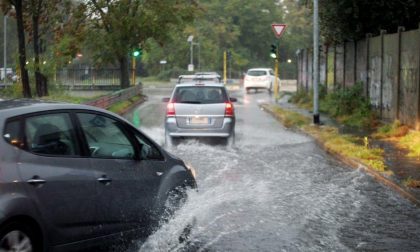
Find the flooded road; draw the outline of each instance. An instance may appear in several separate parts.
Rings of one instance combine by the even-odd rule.
[[[240,90],[231,94],[240,100],[235,106],[237,119],[236,132],[236,143],[234,148],[227,147],[222,144],[207,144],[194,140],[187,140],[174,147],[169,151],[196,167],[199,192],[190,192],[188,202],[170,222],[166,224],[133,251],[420,251],[420,210],[391,190],[379,184],[363,172],[349,168],[326,155],[309,137],[286,129],[258,107],[258,103],[267,102],[272,98],[265,92],[244,95]],[[164,142],[164,122],[165,104],[160,101],[162,97],[170,95],[170,89],[156,89],[145,89],[150,100],[126,116],[130,120],[136,122],[142,130],[160,144]],[[184,226],[194,215],[197,222],[192,232],[190,242],[186,244],[180,244],[178,238]]]

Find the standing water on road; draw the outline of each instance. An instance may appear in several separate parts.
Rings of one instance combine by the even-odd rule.
[[[187,140],[174,147],[169,151],[193,165],[197,171],[198,192],[190,192],[187,204],[167,223],[140,245],[140,251],[364,251],[368,250],[391,251],[420,251],[420,210],[394,192],[378,183],[361,171],[351,169],[329,157],[308,137],[286,130],[273,119],[258,108],[257,101],[265,98],[263,94],[247,95],[237,107],[237,139],[235,148],[229,148],[222,145],[207,145],[195,140]],[[162,145],[164,131],[161,125],[160,124],[143,126],[142,130]],[[180,244],[178,238],[186,224],[190,222],[193,217],[197,218],[188,243]],[[151,111],[149,105],[144,104],[139,111]],[[163,113],[161,107],[157,113]]]

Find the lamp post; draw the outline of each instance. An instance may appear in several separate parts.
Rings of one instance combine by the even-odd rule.
[[[188,71],[194,71],[193,58],[193,40],[194,36],[192,35],[190,35],[187,40],[190,44],[190,63],[188,67]]]

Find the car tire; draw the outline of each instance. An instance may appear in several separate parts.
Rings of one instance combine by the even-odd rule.
[[[22,223],[13,221],[6,224],[0,228],[0,251],[29,251],[38,252],[42,251],[42,246],[41,241],[42,239],[37,234],[34,229],[29,226],[21,224]]]
[[[173,137],[170,136],[168,132],[165,132],[165,145],[168,149],[169,148],[173,147],[174,143],[174,141]]]
[[[229,147],[233,147],[235,144],[235,134],[233,131],[230,136],[226,139],[226,145]]]
[[[168,222],[174,215],[186,202],[188,198],[187,191],[187,187],[183,186],[179,186],[171,190],[167,193],[167,198],[165,202],[163,213],[161,219],[164,222]],[[178,238],[179,243],[184,243],[188,241],[190,237],[192,229],[195,226],[196,220],[194,216],[191,221],[187,223],[183,230]]]

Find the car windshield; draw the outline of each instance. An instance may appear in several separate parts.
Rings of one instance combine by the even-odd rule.
[[[267,75],[267,72],[264,70],[251,70],[253,71],[248,71],[247,75],[252,76],[263,76]]]
[[[222,87],[197,86],[196,86],[190,86],[186,87],[178,87],[175,91],[172,100],[176,103],[182,103],[201,104],[205,104],[224,103],[227,99],[227,95],[224,88]]]

